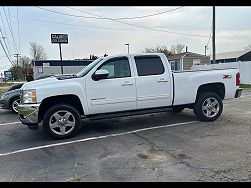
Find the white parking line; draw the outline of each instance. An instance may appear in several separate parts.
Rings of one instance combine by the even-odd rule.
[[[112,137],[129,134],[155,129],[158,129],[167,127],[171,127],[175,126],[180,125],[190,124],[198,122],[199,121],[193,121],[189,122],[179,123],[166,125],[154,127],[140,129],[126,132],[120,133],[112,134],[101,136],[93,137],[77,140],[72,141],[64,142],[53,144],[45,145],[34,147],[18,150],[11,152],[5,153],[1,153],[0,156],[5,156],[14,154],[19,153],[35,150],[52,147],[57,146],[67,145],[70,144],[82,142],[93,140],[101,139],[103,138]]]
[[[14,124],[20,124],[22,122],[18,121],[20,122],[14,122],[1,124],[0,125],[1,126]]]

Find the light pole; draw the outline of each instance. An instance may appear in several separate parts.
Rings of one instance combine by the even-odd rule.
[[[129,53],[129,44],[127,43],[128,44],[124,44],[128,46],[128,55]]]
[[[216,59],[215,55],[216,51],[215,46],[215,6],[213,6],[213,27],[212,42],[213,56],[213,64],[217,63],[216,62],[215,57]]]

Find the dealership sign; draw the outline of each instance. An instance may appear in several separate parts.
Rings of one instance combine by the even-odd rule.
[[[10,78],[12,78],[12,72],[10,71],[4,71],[4,73],[5,77]]]
[[[68,35],[66,34],[51,34],[51,43],[63,43],[67,44],[68,42]]]

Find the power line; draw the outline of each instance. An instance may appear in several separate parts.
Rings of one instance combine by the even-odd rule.
[[[144,30],[136,30],[128,29],[118,28],[106,27],[90,26],[83,25],[79,24],[75,24],[65,23],[60,22],[48,21],[44,20],[36,19],[31,18],[19,17],[19,19],[22,19],[34,21],[48,23],[58,24],[72,26],[84,27],[98,29],[102,29],[115,30],[119,30],[134,31],[146,31]]]
[[[114,20],[123,20],[134,19],[138,19],[150,17],[159,15],[168,13],[182,8],[185,6],[182,6],[180,7],[169,10],[157,13],[147,15],[139,16],[132,17],[128,17],[114,18]],[[66,7],[73,10],[77,10],[78,12],[78,9],[72,8],[68,6]]]
[[[124,24],[132,26],[146,29],[151,30],[157,31],[164,32],[172,34],[176,34],[181,35],[197,37],[207,37],[209,36],[202,35],[190,34],[186,33],[172,32],[170,31],[157,29],[149,27],[142,26],[129,23],[120,21],[115,19],[109,18],[94,14],[84,11],[83,11],[76,9],[77,10],[80,12],[83,12],[87,14],[94,15],[100,17],[99,19],[105,19],[113,21]],[[69,14],[64,13],[50,10],[44,8],[38,7],[37,8],[50,12],[52,12],[58,14],[74,17],[83,18],[88,18],[85,16],[81,16],[77,15]],[[97,19],[97,17],[88,17],[91,18]]]
[[[0,11],[0,15],[3,26],[4,32],[6,37],[6,32],[4,23],[1,12]]]
[[[13,65],[13,63],[7,53],[2,42],[2,39],[0,37],[0,43],[4,52],[6,55],[6,56],[12,65]]]
[[[15,47],[14,46],[8,38],[7,35],[4,22],[2,16],[1,12],[0,11],[0,15],[3,27],[4,33],[4,35],[2,32],[2,36],[5,37],[3,39],[7,49],[9,49],[9,47],[10,47],[8,43],[5,39],[9,40],[9,41],[12,45],[15,49]]]
[[[3,34],[2,30],[0,26],[0,32],[2,36],[1,36],[4,42],[5,46],[6,49],[9,56],[11,60],[12,61],[13,61],[11,57],[11,53],[10,52],[7,44],[5,38],[6,40],[6,36],[4,36],[4,32]]]
[[[84,16],[74,15],[65,13],[59,12],[52,10],[51,10],[37,6],[35,7],[49,12],[51,12],[57,14],[65,15],[66,16],[70,16],[82,18],[86,18],[97,19],[104,19],[102,18],[94,17]]]
[[[18,52],[15,40],[13,34],[10,24],[8,20],[6,12],[3,6],[4,13],[8,24],[8,25],[13,41],[16,52],[17,50]]]
[[[10,52],[7,44],[5,40],[7,38],[5,37],[4,37],[1,27],[0,28],[0,32],[2,36],[2,38],[4,42],[7,52],[11,60],[12,61],[13,61],[11,57],[11,53]]]
[[[19,51],[20,53],[20,35],[19,24],[19,20],[18,7],[17,8],[17,15],[18,29],[18,39]]]
[[[34,21],[48,23],[58,24],[65,25],[73,26],[84,27],[98,29],[116,30],[120,30],[124,31],[122,30],[129,31],[148,31],[146,30],[137,30],[118,28],[111,27],[107,27],[91,26],[79,24],[74,24],[66,23],[51,21],[44,20],[31,18],[24,17],[20,17],[19,15],[19,19],[25,20],[29,20]],[[207,29],[210,27],[203,27],[203,29]],[[180,29],[183,30],[190,30],[191,28],[190,29]],[[193,28],[191,29],[199,29],[197,28]],[[10,16],[13,17],[15,16]],[[172,27],[175,28],[177,27]],[[202,29],[201,27],[200,29]],[[180,30],[179,28],[178,30]]]
[[[192,34],[182,33],[177,32],[173,32],[165,30],[162,30],[154,28],[142,26],[129,23],[120,21],[115,19],[104,17],[96,14],[90,13],[89,12],[76,9],[74,10],[76,10],[80,12],[81,12],[92,15],[100,17],[106,19],[117,22],[129,25],[138,27],[157,31],[165,32],[173,34],[177,34],[182,35],[191,36],[204,37],[208,37],[206,36]]]

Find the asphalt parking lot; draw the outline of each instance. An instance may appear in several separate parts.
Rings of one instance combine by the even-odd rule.
[[[53,140],[44,133],[41,127],[37,130],[31,130],[19,123],[18,116],[7,110],[0,109],[0,181],[124,181],[247,181],[251,182],[251,91],[244,91],[240,98],[224,102],[224,110],[222,115],[217,121],[208,123],[197,121],[194,116],[192,110],[185,110],[179,114],[173,114],[169,112],[147,115],[98,121],[83,121],[83,126],[79,134],[75,138],[64,140]]]

